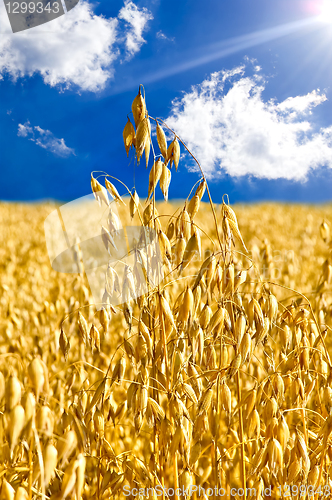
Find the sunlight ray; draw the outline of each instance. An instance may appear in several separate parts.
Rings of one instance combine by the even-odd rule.
[[[220,42],[208,45],[196,50],[196,57],[194,58],[189,54],[183,53],[180,55],[181,61],[165,68],[148,72],[144,74],[144,80],[145,84],[155,82],[184,72],[219,59],[236,53],[295,33],[319,23],[319,16],[313,16],[308,18],[262,30],[255,31],[248,34],[227,39]],[[120,87],[115,86],[107,95],[120,94],[129,90],[137,85],[137,81],[143,78],[137,74],[137,78]]]

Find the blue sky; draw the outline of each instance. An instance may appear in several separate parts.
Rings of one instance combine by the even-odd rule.
[[[104,0],[94,4],[83,0],[67,14],[45,25],[19,33],[11,34],[3,4],[0,0],[0,200],[35,200],[52,198],[68,201],[90,193],[90,171],[101,170],[119,178],[131,188],[135,185],[141,198],[147,195],[148,173],[143,162],[136,167],[133,152],[127,160],[121,133],[140,83],[144,85],[149,113],[166,121],[190,147],[200,160],[209,180],[213,199],[219,203],[223,193],[229,193],[231,203],[270,200],[302,202],[325,202],[332,198],[332,0],[231,0],[132,1]],[[190,158],[183,153],[178,172],[173,171],[169,198],[185,198],[199,177]],[[158,187],[157,196],[162,196]]]

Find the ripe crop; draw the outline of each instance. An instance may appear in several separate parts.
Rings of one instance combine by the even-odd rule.
[[[144,251],[133,248],[133,266],[125,265],[107,270],[102,308],[95,307],[84,271],[74,276],[53,272],[47,259],[42,222],[55,205],[29,206],[2,204],[0,211],[0,224],[4,242],[0,250],[0,482],[2,499],[106,499],[121,496],[135,488],[149,488],[153,498],[157,486],[167,489],[181,487],[187,490],[187,497],[198,497],[189,486],[224,489],[229,499],[232,487],[241,488],[246,499],[246,488],[255,488],[255,498],[265,498],[265,489],[271,487],[273,499],[283,495],[288,484],[296,498],[320,491],[330,497],[332,448],[332,369],[330,354],[332,261],[329,222],[331,207],[296,207],[268,204],[232,209],[226,196],[220,205],[214,205],[203,173],[181,206],[168,202],[168,188],[181,162],[180,153],[186,149],[180,138],[163,123],[150,117],[141,88],[132,105],[133,120],[128,119],[123,132],[125,152],[135,154],[140,170],[149,165],[146,201],[107,173],[93,172],[91,179],[92,192],[108,213],[108,227],[101,226],[100,233],[107,251],[111,253],[115,235],[124,225],[150,229],[156,234],[160,253],[156,273],[162,272],[163,280],[147,279]],[[155,193],[160,186],[165,201],[157,203]],[[136,293],[144,277],[145,293]],[[206,193],[209,203],[201,201]],[[111,208],[116,202],[117,214]]]

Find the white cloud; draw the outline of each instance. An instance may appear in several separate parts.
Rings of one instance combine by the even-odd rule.
[[[96,92],[103,89],[114,73],[114,63],[120,54],[121,44],[126,43],[126,48],[132,54],[138,51],[143,42],[142,33],[148,20],[152,18],[146,9],[139,9],[131,2],[127,2],[120,12],[121,20],[126,14],[128,26],[125,30],[121,29],[118,18],[107,19],[102,16],[95,15],[91,5],[85,0],[81,0],[77,6],[66,14],[42,26],[12,34],[3,2],[0,2],[0,72],[0,79],[6,73],[15,80],[20,77],[29,76],[40,74],[46,84],[53,86],[60,85],[67,89],[72,85],[77,86],[80,90]]]
[[[29,120],[24,124],[18,124],[18,136],[23,137],[29,137],[29,140],[33,141],[39,146],[50,151],[56,155],[63,157],[67,157],[71,155],[75,155],[74,149],[67,147],[63,138],[60,139],[56,138],[52,132],[48,130],[45,130],[38,126],[31,127]]]
[[[326,101],[326,96],[318,90],[303,96],[291,97],[277,104],[276,100],[265,101],[263,97],[266,81],[260,76],[246,77],[243,65],[230,71],[216,72],[181,98],[173,102],[173,112],[166,122],[184,141],[200,162],[203,169],[209,177],[216,177],[226,173],[234,177],[250,175],[260,178],[304,180],[310,170],[322,166],[332,167],[332,126],[317,130],[311,109]]]
[[[18,133],[17,135],[21,137],[27,137],[29,133],[30,134],[33,134],[33,128],[29,126],[29,122],[26,122],[26,124],[19,124],[18,127]]]
[[[174,41],[174,37],[169,37],[164,34],[160,29],[156,34],[156,37],[162,40],[165,40],[173,42]]]
[[[326,101],[326,96],[315,90],[310,93],[304,96],[289,97],[284,101],[277,105],[278,110],[287,112],[292,111],[296,113],[305,113],[310,112],[313,107],[315,107],[325,101]]]
[[[144,31],[149,20],[153,20],[153,17],[149,11],[145,8],[141,9],[141,10],[131,1],[126,0],[125,5],[120,11],[118,17],[126,22],[127,26],[127,30],[125,43],[128,54],[131,56],[138,52],[140,48],[145,41],[142,35]]]

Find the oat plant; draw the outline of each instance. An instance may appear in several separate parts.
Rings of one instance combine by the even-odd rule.
[[[236,215],[225,195],[219,207],[213,203],[204,173],[199,163],[180,138],[163,120],[153,118],[147,111],[144,89],[140,86],[123,132],[125,151],[144,173],[143,163],[149,168],[147,200],[142,200],[137,192],[105,172],[93,172],[91,179],[92,192],[108,214],[108,227],[102,226],[99,231],[106,249],[112,256],[115,234],[123,227],[132,225],[141,228],[142,239],[152,230],[158,244],[149,257],[160,280],[151,279],[147,267],[147,256],[139,246],[132,249],[133,265],[123,264],[121,275],[112,265],[107,268],[102,307],[98,311],[91,303],[91,294],[83,271],[74,281],[55,281],[48,300],[40,307],[33,305],[27,313],[8,307],[6,327],[2,332],[8,349],[1,347],[0,386],[0,467],[1,499],[105,500],[111,498],[143,498],[147,491],[150,498],[180,498],[179,488],[187,498],[211,497],[264,499],[281,497],[312,498],[331,497],[332,373],[328,345],[330,315],[329,286],[332,280],[331,248],[328,223],[323,221],[320,231],[328,254],[321,271],[317,265],[317,278],[313,298],[296,291],[284,277],[278,281],[263,275],[252,252],[248,252]],[[181,150],[192,156],[201,175],[182,206],[176,208],[167,201],[170,182],[175,182]],[[272,266],[270,244],[265,241],[264,257],[270,273]],[[156,202],[156,191],[160,188],[166,203]],[[288,262],[285,277],[293,273]],[[201,200],[206,192],[208,205]],[[23,335],[15,337],[16,327]],[[145,292],[138,292],[143,283]],[[79,243],[76,257],[80,259]]]

